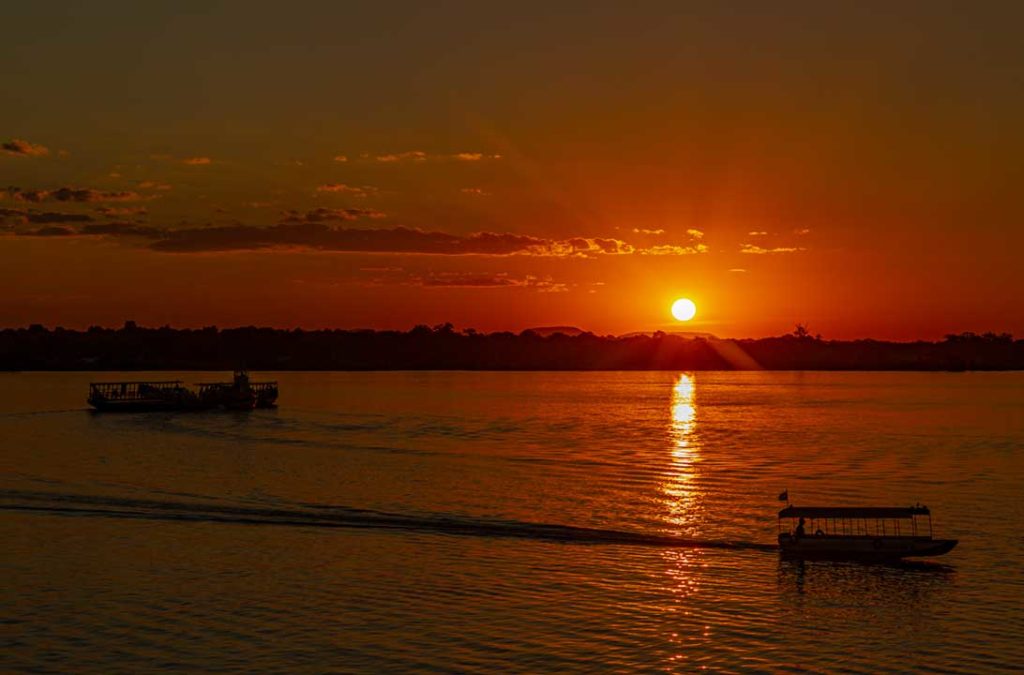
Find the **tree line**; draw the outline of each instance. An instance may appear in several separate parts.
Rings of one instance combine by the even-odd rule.
[[[275,329],[258,327],[185,329],[140,327],[129,321],[119,329],[92,327],[86,330],[51,329],[38,325],[0,331],[0,370],[229,370],[239,368],[258,370],[710,370],[758,369],[788,370],[1024,370],[1024,340],[1014,340],[1012,334],[964,333],[946,336],[943,341],[891,342],[867,339],[846,341],[828,340],[810,334],[803,325],[789,335],[754,339],[725,340],[658,333],[620,337],[591,334],[542,334],[534,331],[482,333],[470,329],[458,331],[450,324],[418,326],[408,331]]]

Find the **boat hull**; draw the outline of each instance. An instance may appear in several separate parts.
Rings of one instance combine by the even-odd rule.
[[[811,535],[795,538],[787,534],[779,534],[779,550],[783,556],[807,559],[849,559],[872,560],[893,560],[911,557],[926,557],[942,555],[952,550],[957,544],[958,540],[934,539],[930,537],[900,536],[857,536]]]
[[[200,410],[198,403],[177,401],[153,400],[113,401],[95,399],[91,399],[87,402],[94,408],[95,412],[159,412],[193,410]]]

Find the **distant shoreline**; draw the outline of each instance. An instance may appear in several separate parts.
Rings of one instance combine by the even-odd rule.
[[[420,325],[410,331],[336,330],[305,331],[264,328],[205,329],[142,328],[129,323],[120,329],[93,328],[83,331],[32,327],[0,330],[0,371],[222,371],[243,368],[264,371],[648,371],[675,370],[729,371],[740,370],[805,371],[1024,371],[1024,342],[1009,335],[961,333],[936,342],[890,342],[867,339],[847,341],[826,340],[800,332],[784,336],[740,340],[680,336],[661,333],[605,337],[583,332],[572,335],[534,332],[481,334],[471,330],[456,332],[449,323],[432,328]]]

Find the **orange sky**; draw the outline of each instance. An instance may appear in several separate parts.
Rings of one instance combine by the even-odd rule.
[[[907,3],[850,6],[642,3],[640,8],[593,2],[499,8],[469,3],[324,6],[305,12],[221,2],[188,14],[168,7],[14,8],[0,58],[0,200],[0,326],[145,324],[403,328],[445,322],[490,331],[568,324],[602,333],[682,328],[729,336],[779,335],[800,321],[825,337],[936,338],[955,330],[1024,332],[1024,282],[1017,259],[1024,242],[1024,47],[1017,34],[1024,10],[1016,3],[945,8]],[[687,325],[673,324],[668,307],[680,295],[696,300],[699,316]]]

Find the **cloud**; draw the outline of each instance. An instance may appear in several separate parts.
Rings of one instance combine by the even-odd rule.
[[[481,273],[442,272],[425,275],[413,279],[413,283],[424,287],[495,288],[526,288],[535,290],[539,292],[565,292],[569,290],[567,284],[553,281],[550,276],[542,277],[528,275],[521,277],[514,277],[506,273],[491,274]]]
[[[11,139],[11,140],[0,144],[0,151],[7,155],[25,157],[38,157],[48,155],[50,151],[47,147],[20,139]]]
[[[320,207],[303,213],[295,210],[290,210],[283,212],[283,223],[311,223],[353,221],[362,218],[370,218],[377,219],[386,217],[385,213],[372,209],[350,208],[336,209]]]
[[[692,255],[706,252],[708,247],[699,243],[688,245],[665,244],[649,247],[638,247],[620,239],[600,237],[573,237],[566,239],[555,239],[512,233],[479,232],[464,235],[406,227],[378,228],[343,227],[336,224],[364,218],[382,218],[385,214],[371,209],[339,209],[319,208],[304,212],[294,210],[284,211],[282,222],[265,228],[237,223],[173,229],[145,226],[129,223],[112,223],[62,230],[59,234],[66,236],[82,235],[129,236],[146,238],[145,246],[153,250],[177,253],[195,253],[258,250],[300,250],[336,252],[437,255],[524,256],[589,258],[612,255]],[[22,210],[9,210],[19,224],[31,222]],[[82,216],[84,223],[92,219]]]
[[[147,189],[163,191],[171,190],[173,186],[169,184],[151,180],[138,182],[138,187],[141,189]]]
[[[204,156],[198,156],[181,159],[181,163],[192,166],[199,166],[208,165],[212,163],[211,158]]]
[[[392,153],[373,156],[372,159],[377,162],[390,163],[410,162],[419,163],[430,161],[446,161],[477,162],[485,160],[497,160],[503,157],[498,154],[488,154],[480,152],[460,152],[448,154],[429,154],[422,151],[416,150],[397,153]]]
[[[800,236],[809,234],[812,231],[808,228],[801,228],[799,229],[794,229],[793,233]]]
[[[39,203],[47,201],[70,202],[100,202],[123,201],[135,201],[142,200],[147,198],[134,191],[106,191],[84,188],[63,187],[56,190],[25,190],[15,187],[9,187],[6,192],[17,201]]]
[[[731,273],[746,273],[747,271],[746,269],[742,268],[732,268],[728,270]]]
[[[745,243],[741,245],[740,252],[746,254],[754,254],[758,255],[792,253],[806,250],[802,247],[784,247],[764,248],[754,244]]]
[[[691,228],[686,230],[686,233],[691,237],[698,240],[704,238],[704,232],[698,229]]]
[[[62,237],[77,234],[76,230],[65,226],[46,226],[33,230],[27,231],[20,233],[20,236],[39,237]]]
[[[637,228],[633,228],[632,231],[633,233],[649,235],[660,235],[665,233],[665,229],[651,229]]]
[[[487,196],[492,193],[487,192],[480,188],[461,188],[460,192],[465,194],[469,194],[477,196]]]
[[[338,162],[348,162],[348,157],[345,155],[337,155],[333,157],[333,161]]]
[[[769,232],[763,231],[750,231],[749,233],[748,231],[748,236],[767,236]]]
[[[705,244],[696,244],[690,246],[668,245],[658,245],[636,251],[641,255],[652,255],[656,256],[671,255],[691,255],[707,253],[709,249]]]
[[[122,207],[100,206],[94,210],[106,216],[122,216],[143,215],[147,215],[147,208],[143,206],[130,206]]]
[[[409,273],[399,268],[361,268],[362,271],[376,274],[364,285],[378,286],[387,285],[406,285],[430,288],[476,288],[480,289],[513,288],[529,289],[539,292],[550,293],[565,292],[569,290],[568,284],[554,281],[550,276],[538,276],[534,275],[514,276],[508,273],[464,272],[443,272]]]
[[[320,185],[316,188],[316,192],[339,193],[350,194],[359,197],[365,197],[378,192],[377,188],[373,186],[351,186],[344,184],[337,183],[333,184],[324,184]]]
[[[12,209],[0,209],[0,222],[11,224],[22,224],[26,223],[37,224],[74,223],[92,222],[92,218],[85,214],[74,214],[54,212],[41,212],[32,210]]]
[[[132,223],[118,222],[85,225],[77,230],[76,234],[86,236],[134,237],[157,238],[164,236],[166,231],[160,228]]]
[[[149,246],[155,250],[181,253],[248,250],[289,249],[347,252],[439,255],[475,255],[500,256],[521,255],[555,257],[593,257],[605,255],[687,255],[704,252],[708,249],[702,244],[691,246],[666,245],[647,248],[638,248],[622,240],[597,237],[579,237],[557,240],[519,234],[484,232],[462,235],[404,227],[377,229],[335,227],[294,212],[294,217],[275,226],[265,227],[238,225],[172,230]]]
[[[426,161],[427,157],[427,153],[420,151],[407,151],[407,152],[378,155],[374,159],[379,162],[390,163],[409,161],[418,162]]]

